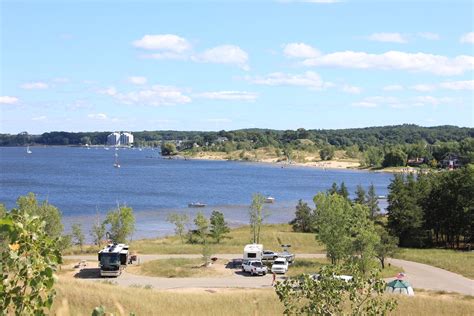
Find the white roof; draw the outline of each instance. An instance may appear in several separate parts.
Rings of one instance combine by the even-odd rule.
[[[244,247],[244,252],[248,252],[263,251],[263,245],[261,244],[249,244]]]

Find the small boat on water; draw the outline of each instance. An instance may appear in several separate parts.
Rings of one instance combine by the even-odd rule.
[[[116,168],[120,168],[121,167],[119,163],[118,157],[118,153],[115,153],[114,157],[115,155],[115,159],[114,164],[113,166]]]
[[[264,201],[266,203],[274,203],[275,200],[276,199],[270,196],[267,196]]]
[[[32,152],[29,147],[28,145],[27,148],[26,152],[27,154],[31,154]]]
[[[206,206],[206,204],[198,202],[192,202],[194,203],[189,203],[188,206],[189,207],[193,208],[204,207]]]

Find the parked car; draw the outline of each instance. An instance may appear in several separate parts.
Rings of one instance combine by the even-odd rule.
[[[285,250],[285,251],[279,253],[269,250],[264,250],[262,254],[262,260],[265,260],[272,261],[278,258],[285,258],[288,262],[289,264],[293,263],[295,256],[295,255]]]
[[[271,268],[271,270],[273,273],[284,274],[288,271],[288,261],[285,259],[287,258],[278,257],[280,258],[275,259]]]
[[[251,274],[252,275],[266,275],[268,270],[266,266],[260,261],[256,260],[244,260],[242,263],[242,272],[246,272]]]

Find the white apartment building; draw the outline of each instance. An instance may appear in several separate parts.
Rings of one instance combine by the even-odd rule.
[[[107,145],[111,146],[115,146],[120,145],[120,134],[117,132],[116,132],[109,134],[107,137]]]
[[[125,146],[133,144],[134,140],[134,136],[130,133],[127,133],[125,132],[120,135],[120,144]]]
[[[107,137],[107,145],[112,146],[120,146],[120,145],[124,146],[128,146],[134,143],[134,138],[132,134],[130,133],[125,133],[127,132],[121,133],[115,132],[110,134]]]

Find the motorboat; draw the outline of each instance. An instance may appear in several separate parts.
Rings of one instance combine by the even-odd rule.
[[[188,207],[196,208],[201,207],[205,207],[206,205],[206,204],[198,202],[192,202],[194,203],[190,203],[189,202]]]
[[[266,203],[273,203],[275,202],[275,198],[271,197],[272,196],[267,196],[264,201]]]

